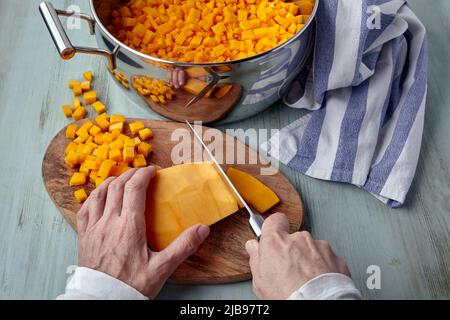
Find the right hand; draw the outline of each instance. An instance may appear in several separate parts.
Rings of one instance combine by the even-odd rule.
[[[261,237],[259,243],[255,240],[251,240],[246,243],[246,249],[250,257],[250,265],[253,277],[253,292],[261,299],[287,299],[293,292],[297,290],[310,280],[322,274],[331,273],[341,273],[350,277],[350,272],[344,261],[335,255],[327,241],[316,240],[306,231],[289,234],[289,223],[286,215],[278,212],[268,217],[263,224]]]

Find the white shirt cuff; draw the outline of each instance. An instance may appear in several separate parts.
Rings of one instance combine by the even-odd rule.
[[[82,267],[77,267],[74,274],[66,286],[65,294],[63,294],[57,297],[58,300],[145,300],[149,299],[135,289],[123,282],[105,273],[88,268]]]
[[[343,274],[337,273],[328,273],[317,276],[306,283],[300,288],[289,296],[288,300],[358,300],[362,299],[361,293],[355,286],[351,278]]]

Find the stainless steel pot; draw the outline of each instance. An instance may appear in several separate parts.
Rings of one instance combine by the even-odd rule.
[[[247,58],[230,62],[212,63],[185,63],[169,61],[146,55],[127,46],[116,39],[106,28],[109,23],[111,12],[115,6],[128,1],[120,0],[90,0],[91,15],[74,13],[55,9],[51,3],[46,1],[41,3],[39,9],[62,59],[70,59],[77,53],[101,55],[107,59],[107,67],[114,79],[128,97],[144,108],[150,111],[154,118],[160,116],[178,121],[200,121],[208,123],[223,119],[222,123],[240,120],[259,113],[275,102],[305,65],[313,44],[314,20],[319,1],[316,1],[313,13],[303,29],[291,39],[269,51]],[[150,99],[141,95],[134,87],[134,81],[140,77],[148,77],[166,80],[168,71],[172,73],[174,69],[181,69],[192,76],[200,78],[208,84],[197,96],[188,93],[181,89],[176,90],[173,100],[164,105],[156,103]],[[58,15],[67,16],[76,16],[88,22],[91,34],[95,35],[99,48],[74,47],[68,37]],[[213,87],[224,83],[233,83],[231,91],[220,99],[213,97],[208,98],[204,97]]]

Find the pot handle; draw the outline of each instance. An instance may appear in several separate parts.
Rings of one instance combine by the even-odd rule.
[[[91,34],[95,34],[95,20],[88,15],[60,10],[56,10],[50,2],[44,1],[39,5],[39,9],[57,49],[62,59],[68,60],[74,57],[76,53],[93,54],[103,56],[107,59],[110,70],[116,69],[116,57],[119,47],[120,46],[115,47],[112,53],[102,49],[96,48],[73,46],[65,31],[63,26],[59,18],[59,15],[66,16],[76,16],[87,21],[89,24]]]

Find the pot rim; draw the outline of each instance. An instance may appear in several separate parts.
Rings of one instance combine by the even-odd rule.
[[[95,22],[99,25],[104,34],[105,34],[117,45],[124,48],[143,59],[150,60],[154,62],[177,66],[190,67],[207,67],[224,65],[237,64],[256,59],[268,54],[278,51],[295,41],[310,27],[316,16],[320,0],[315,0],[315,5],[312,13],[302,29],[298,33],[288,40],[271,49],[261,53],[238,60],[219,62],[197,63],[172,61],[163,59],[148,55],[134,49],[117,40],[106,28],[99,19],[94,7],[93,0],[90,0],[90,9],[94,17]]]

